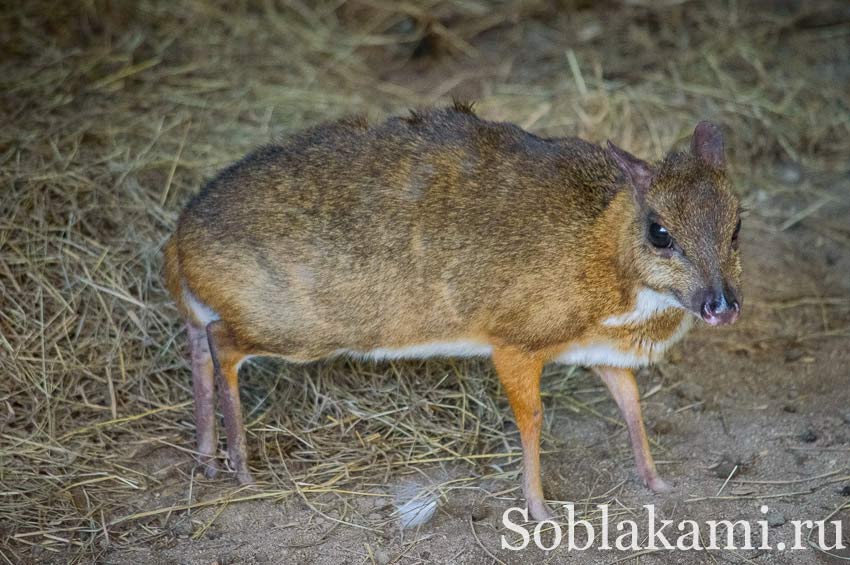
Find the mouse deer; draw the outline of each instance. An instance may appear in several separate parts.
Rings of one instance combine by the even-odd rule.
[[[370,359],[425,358],[435,356],[490,356],[519,427],[523,453],[523,491],[531,516],[539,521],[550,516],[540,483],[539,445],[543,416],[540,394],[541,370],[551,362],[592,368],[609,389],[627,425],[639,477],[654,492],[670,489],[657,473],[644,430],[634,370],[658,360],[699,319],[711,325],[733,324],[741,312],[738,200],[727,176],[721,129],[705,121],[695,126],[689,150],[669,153],[661,162],[648,163],[609,142],[605,148],[576,138],[540,138],[512,124],[482,120],[465,104],[415,113],[373,125],[358,117],[321,125],[260,148],[216,175],[186,207],[165,250],[165,282],[186,324],[190,344],[198,451],[208,477],[217,474],[214,388],[224,420],[229,463],[241,483],[251,483],[238,389],[238,367],[252,356],[277,356],[296,363],[345,354]]]

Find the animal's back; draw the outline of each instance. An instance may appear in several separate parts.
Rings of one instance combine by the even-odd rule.
[[[582,253],[582,231],[604,210],[614,195],[620,175],[601,148],[577,139],[540,139],[510,124],[487,122],[461,109],[446,109],[392,119],[371,128],[362,120],[346,120],[313,128],[283,142],[262,147],[213,179],[185,210],[176,233],[180,272],[190,292],[263,348],[295,352],[294,357],[318,357],[340,348],[369,349],[381,346],[452,338],[475,331],[487,334],[492,305],[510,313],[511,288],[523,283],[521,273],[534,273],[534,282],[557,292],[540,272],[559,264],[565,255]]]

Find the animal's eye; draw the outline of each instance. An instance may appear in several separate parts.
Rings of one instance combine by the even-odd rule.
[[[648,235],[648,239],[653,246],[657,248],[670,248],[673,244],[673,240],[666,228],[655,222],[649,224]]]
[[[732,239],[732,245],[734,249],[738,249],[739,232],[740,234],[741,224],[741,220],[739,219],[733,232]]]

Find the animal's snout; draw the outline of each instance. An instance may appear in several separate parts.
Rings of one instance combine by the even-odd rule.
[[[736,321],[740,313],[741,308],[740,301],[734,292],[727,288],[722,291],[711,291],[707,292],[703,301],[701,309],[702,318],[708,323],[713,326],[731,324]]]

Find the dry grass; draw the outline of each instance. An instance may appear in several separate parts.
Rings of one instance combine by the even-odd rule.
[[[149,543],[165,535],[168,515],[186,508],[187,501],[162,504],[145,496],[166,481],[189,481],[193,440],[190,387],[182,329],[160,281],[160,249],[183,202],[218,168],[274,135],[351,112],[380,115],[442,100],[453,93],[476,97],[483,117],[511,120],[545,134],[615,139],[639,154],[659,156],[704,116],[722,122],[730,134],[733,167],[748,203],[758,202],[763,221],[778,229],[791,228],[848,189],[833,183],[850,153],[850,104],[848,100],[850,19],[839,3],[811,2],[794,13],[750,3],[630,2],[601,9],[567,9],[582,2],[489,3],[478,0],[272,2],[202,3],[75,1],[60,4],[36,0],[3,9],[0,24],[0,196],[0,556],[15,563],[47,551],[85,560],[109,548]],[[301,496],[310,503],[343,506],[346,492],[377,493],[388,477],[459,464],[472,485],[483,476],[507,476],[498,466],[519,449],[489,365],[474,363],[363,365],[343,361],[299,367],[260,363],[242,380],[258,489],[240,492],[223,480],[220,495],[251,498]],[[582,409],[600,393],[575,394],[576,378],[550,379],[550,405]],[[775,175],[777,161],[824,172],[791,191]],[[154,471],[143,462],[162,448],[187,452],[178,465]],[[824,236],[850,245],[847,226],[836,220],[818,224]],[[534,47],[519,51],[508,47],[513,41]]]

